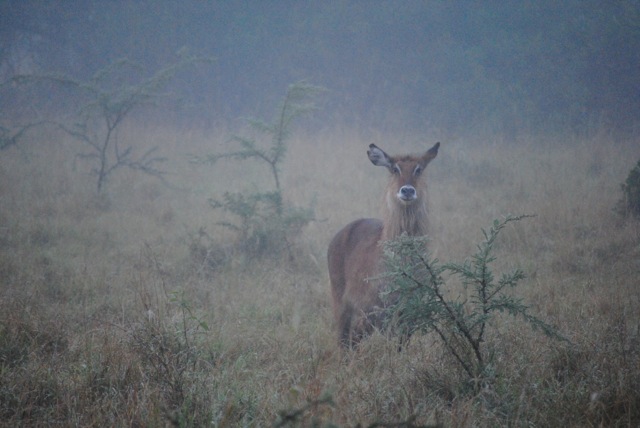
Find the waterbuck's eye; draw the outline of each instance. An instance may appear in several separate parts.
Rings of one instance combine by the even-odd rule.
[[[401,174],[401,170],[399,166],[398,165],[394,165],[393,167],[393,171],[392,172],[397,175],[400,175]]]
[[[414,171],[414,176],[418,176],[422,173],[422,169],[420,165],[416,166],[416,167]]]

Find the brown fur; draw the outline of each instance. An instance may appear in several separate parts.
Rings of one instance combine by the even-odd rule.
[[[359,219],[349,224],[339,231],[330,243],[328,250],[328,262],[331,285],[334,315],[340,342],[344,346],[352,346],[375,328],[381,328],[383,303],[379,295],[385,286],[384,282],[377,278],[382,273],[383,255],[381,242],[395,238],[404,233],[414,236],[426,235],[428,221],[426,199],[426,184],[424,178],[424,170],[428,163],[438,154],[439,142],[427,152],[418,156],[391,157],[373,144],[369,146],[368,157],[374,165],[386,167],[392,174],[385,193],[383,208],[383,220],[373,219]],[[400,197],[401,194],[412,199],[403,202]]]

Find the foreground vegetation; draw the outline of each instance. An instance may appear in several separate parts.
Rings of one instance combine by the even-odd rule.
[[[467,376],[435,336],[415,334],[403,352],[397,353],[397,340],[376,333],[353,351],[341,352],[332,329],[324,251],[335,230],[356,217],[377,215],[384,180],[365,159],[366,140],[349,130],[326,135],[294,134],[281,173],[285,198],[299,206],[316,199],[316,219],[297,236],[293,260],[245,255],[233,240],[238,235],[216,224],[227,221],[223,212],[209,208],[208,199],[238,185],[252,188],[269,179],[270,171],[219,162],[214,169],[190,165],[189,156],[228,151],[224,143],[229,133],[202,136],[169,130],[131,129],[142,145],[162,146],[170,187],[130,170],[112,179],[107,193],[98,195],[82,167],[74,164],[74,146],[63,133],[49,132],[3,152],[0,158],[0,423],[4,426],[165,426],[261,426],[293,424],[353,426],[407,421],[417,425],[468,426],[637,426],[640,422],[640,263],[640,226],[634,218],[622,218],[614,211],[622,183],[640,155],[637,144],[609,144],[604,140],[517,144],[447,142],[428,173],[433,231],[429,251],[440,260],[463,263],[482,239],[480,228],[506,213],[534,213],[536,217],[505,228],[492,250],[498,270],[520,269],[527,275],[513,292],[528,306],[528,312],[555,327],[568,340],[554,341],[507,317],[495,316],[481,346],[500,369],[486,388],[468,388]],[[401,145],[391,138],[378,140],[393,152],[418,151],[429,143],[410,136]],[[462,290],[451,277],[449,294]]]

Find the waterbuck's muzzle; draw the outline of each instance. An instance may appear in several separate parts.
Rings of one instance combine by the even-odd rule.
[[[413,186],[409,185],[405,185],[400,188],[397,194],[399,201],[405,204],[409,204],[417,199],[417,194],[416,190]]]

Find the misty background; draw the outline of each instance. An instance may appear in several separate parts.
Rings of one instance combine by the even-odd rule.
[[[350,127],[388,132],[420,132],[437,130],[438,137],[489,136],[514,139],[520,136],[576,135],[586,137],[604,130],[616,139],[636,136],[640,114],[640,2],[632,0],[610,1],[579,0],[555,1],[328,1],[64,1],[4,0],[0,2],[0,81],[7,82],[13,75],[54,73],[85,80],[117,59],[126,58],[139,64],[141,75],[149,75],[174,61],[180,49],[216,60],[181,72],[170,84],[171,102],[145,119],[169,121],[179,127],[210,127],[247,117],[270,117],[288,84],[302,80],[327,88],[321,111],[315,114],[311,125],[319,128]],[[25,95],[18,87],[4,84],[0,96],[0,126],[64,111],[67,93],[54,87],[39,88],[42,93]]]

